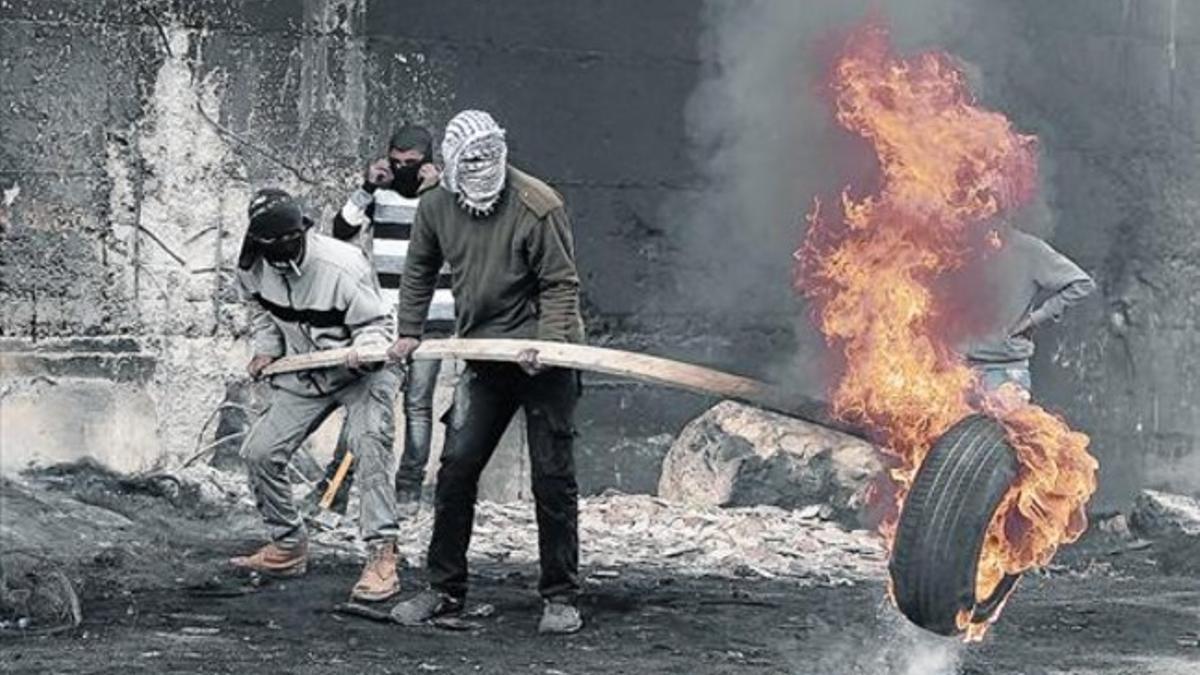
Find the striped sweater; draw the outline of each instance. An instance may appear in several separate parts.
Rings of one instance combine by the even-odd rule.
[[[371,192],[363,188],[356,189],[335,217],[333,232],[337,239],[358,244],[373,262],[385,298],[395,309],[399,304],[399,292],[411,237],[412,225],[419,199],[408,199],[391,189],[380,187]],[[455,316],[454,299],[451,289],[451,279],[447,267],[439,276],[428,316],[427,331],[437,334],[450,334],[453,330]]]

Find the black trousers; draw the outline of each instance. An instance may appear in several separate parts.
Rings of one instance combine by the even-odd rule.
[[[539,592],[544,596],[573,601],[579,591],[578,564],[578,493],[573,456],[575,408],[580,394],[579,372],[565,369],[551,369],[531,378],[515,364],[469,362],[456,386],[453,405],[443,418],[448,428],[436,485],[434,529],[426,559],[431,587],[460,599],[466,596],[468,583],[467,552],[471,537],[479,478],[518,407],[525,410],[538,533],[540,572]]]

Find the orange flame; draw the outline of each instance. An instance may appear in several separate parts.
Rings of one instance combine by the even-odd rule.
[[[876,193],[856,200],[848,187],[841,195],[842,223],[823,219],[819,200],[810,214],[806,241],[797,256],[800,262],[799,287],[815,304],[820,329],[845,362],[831,398],[836,416],[872,431],[893,461],[891,490],[879,530],[890,547],[902,503],[930,446],[950,426],[973,411],[975,376],[938,328],[953,320],[934,282],[1004,244],[988,220],[1033,199],[1037,186],[1036,138],[1017,133],[1004,115],[978,108],[961,71],[945,53],[927,52],[905,60],[892,56],[885,31],[869,25],[852,35],[837,63],[833,79],[838,124],[870,142],[879,162],[880,187]],[[1096,461],[1087,452],[1088,439],[1039,407],[1010,395],[997,395],[977,405],[1003,422],[1022,469],[987,533],[977,586],[985,598],[1003,576],[1048,563],[1060,544],[1075,540],[1086,526],[1083,507],[1095,488]],[[987,626],[970,625],[969,612],[959,622],[970,638],[978,639]]]

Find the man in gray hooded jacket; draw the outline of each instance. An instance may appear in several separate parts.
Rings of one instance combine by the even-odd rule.
[[[394,429],[393,404],[400,382],[393,369],[364,369],[353,350],[343,367],[277,375],[271,379],[272,396],[267,410],[251,429],[241,450],[249,469],[251,489],[272,541],[254,553],[231,559],[234,566],[277,576],[297,576],[306,572],[307,536],[301,516],[294,504],[286,472],[289,461],[301,443],[338,407],[345,407],[348,448],[358,458],[361,501],[360,532],[368,545],[370,557],[351,595],[359,600],[380,601],[399,591],[396,564],[397,525],[391,475]],[[270,363],[279,357],[330,349],[388,345],[391,337],[391,308],[382,300],[374,271],[359,248],[310,231],[311,224],[290,195],[282,190],[266,189],[256,193],[249,207],[250,223],[238,263],[237,280],[242,297],[251,307],[254,356],[246,369],[256,380]]]

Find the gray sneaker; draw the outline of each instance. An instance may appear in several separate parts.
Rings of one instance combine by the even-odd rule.
[[[397,515],[404,519],[409,519],[414,517],[419,513],[422,493],[420,484],[415,485],[397,484],[395,493],[396,497],[397,511]]]
[[[431,589],[427,589],[407,600],[399,603],[391,610],[390,615],[393,621],[401,625],[408,626],[422,625],[434,618],[444,616],[461,614],[464,605],[463,601],[441,592]]]
[[[543,614],[539,623],[538,632],[544,634],[570,634],[578,632],[582,627],[583,623],[580,613],[575,605],[561,600],[547,599],[544,604]]]
[[[397,504],[419,504],[422,496],[422,485],[418,484],[414,485],[397,483],[395,491],[396,499]]]

